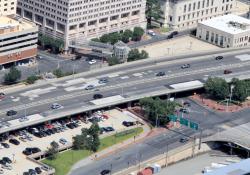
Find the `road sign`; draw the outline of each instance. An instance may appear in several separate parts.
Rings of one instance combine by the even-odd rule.
[[[197,130],[199,129],[197,128],[199,128],[197,123],[191,122],[190,123],[190,128]]]
[[[189,125],[189,121],[188,120],[184,118],[180,118],[180,123],[183,125],[188,126]]]

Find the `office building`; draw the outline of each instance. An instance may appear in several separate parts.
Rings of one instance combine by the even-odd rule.
[[[210,43],[223,47],[238,47],[249,46],[250,44],[250,20],[236,15],[228,14],[230,15],[226,15],[210,19],[206,21],[200,22],[198,24],[196,36],[201,39]]]
[[[161,0],[161,6],[163,13],[164,11],[163,19],[160,20],[161,24],[165,27],[169,27],[175,30],[180,30],[184,29],[193,28],[197,26],[197,23],[201,21],[210,19],[217,16],[228,14],[233,12],[236,4],[235,0]]]
[[[16,10],[17,0],[0,0],[0,16],[5,16],[12,15],[16,14]]]
[[[37,1],[29,0],[18,0],[17,13],[22,17],[36,23],[40,27],[40,32],[51,37],[63,39],[65,42],[65,49],[67,50],[70,42],[76,40],[84,40],[98,37],[106,33],[118,32],[127,29],[131,29],[137,26],[145,28],[146,24],[145,14],[146,0],[97,0],[99,1],[91,0],[35,0]]]
[[[16,62],[34,57],[36,56],[37,52],[37,47],[38,27],[35,25],[27,21],[21,19],[6,17],[8,16],[1,16],[0,19],[0,46],[1,44],[0,51],[0,67],[5,64],[10,63]]]

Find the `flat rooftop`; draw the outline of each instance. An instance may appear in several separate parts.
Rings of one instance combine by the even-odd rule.
[[[238,34],[243,32],[250,31],[250,20],[236,15],[230,14],[227,15],[216,17],[199,23],[210,27],[227,33],[234,34]]]
[[[34,25],[31,23],[23,19],[19,18],[13,18],[5,16],[0,16],[0,35],[2,35],[4,34],[18,32],[29,29],[34,28]]]

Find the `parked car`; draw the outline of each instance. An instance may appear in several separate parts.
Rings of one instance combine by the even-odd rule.
[[[87,85],[89,86],[85,87],[85,90],[92,90],[96,87],[93,85]]]
[[[166,75],[165,72],[161,72],[163,71],[159,72],[155,75],[158,76],[165,76]]]
[[[27,156],[28,156],[32,154],[32,150],[30,149],[25,149],[22,153]]]
[[[40,167],[36,167],[35,170],[37,174],[41,174],[42,172],[41,168]]]
[[[64,145],[68,143],[68,141],[66,139],[62,138],[59,139],[59,143],[60,143]]]
[[[57,103],[54,103],[51,105],[51,109],[59,109],[63,107],[63,106]]]
[[[103,78],[99,79],[98,83],[101,84],[103,84],[108,83],[108,79],[106,78]]]
[[[38,147],[35,147],[31,148],[32,153],[36,153],[41,152],[41,148],[40,150]]]
[[[29,169],[28,171],[29,175],[36,175],[36,171],[33,169]]]
[[[180,142],[183,143],[185,143],[189,141],[189,139],[185,137],[181,138],[180,137]]]
[[[216,55],[215,60],[222,60],[223,58],[223,56],[217,56]]]
[[[178,35],[178,31],[174,31],[170,34],[173,35]]]
[[[18,140],[14,139],[10,139],[9,142],[15,145],[19,145],[20,143]]]
[[[111,173],[111,171],[107,169],[103,170],[99,173],[102,175],[107,175]]]
[[[19,117],[19,122],[24,122],[30,120],[26,117],[21,117],[20,119]]]
[[[4,169],[11,170],[12,170],[12,166],[10,165],[6,165],[8,164],[0,166]]]
[[[152,36],[155,36],[156,35],[154,31],[152,30],[148,30],[147,33]]]
[[[112,127],[104,127],[105,132],[109,132],[114,131],[114,128]]]
[[[0,160],[0,164],[3,165],[7,165],[7,162],[3,160]]]
[[[128,121],[123,121],[122,124],[127,127],[133,126],[134,124],[134,122]]]
[[[224,69],[224,74],[228,74],[232,73],[232,71],[227,69],[225,71]]]
[[[181,108],[179,111],[183,113],[184,113],[188,114],[189,112],[187,108]]]
[[[9,148],[10,147],[9,144],[2,142],[1,145],[5,148]]]
[[[1,99],[5,98],[5,94],[2,92],[0,92],[0,99]]]
[[[103,95],[101,94],[94,94],[93,97],[94,99],[98,99],[103,98]]]
[[[10,111],[7,111],[6,115],[8,116],[12,116],[17,114],[17,111],[12,110],[8,110]]]
[[[192,106],[191,105],[190,102],[186,101],[182,104],[188,107]]]
[[[11,159],[7,157],[4,157],[1,159],[9,164],[13,163],[12,162]]]
[[[183,69],[190,68],[190,64],[185,64],[180,67]]]
[[[44,165],[44,166],[41,167],[42,170],[47,171],[50,169],[49,167]]]

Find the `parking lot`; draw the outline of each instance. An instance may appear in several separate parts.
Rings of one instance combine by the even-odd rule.
[[[56,141],[60,146],[64,144],[58,141],[62,138],[68,142],[65,145],[72,143],[72,137],[76,135],[81,133],[81,129],[90,127],[91,123],[90,121],[97,120],[99,124],[100,128],[104,129],[104,133],[102,135],[106,133],[117,132],[130,128],[123,126],[122,121],[128,121],[135,122],[136,118],[133,116],[115,109],[107,111],[98,111],[90,116],[85,117],[81,116],[55,121],[50,124],[31,127],[27,130],[27,134],[23,134],[30,136],[30,139],[20,139],[20,137],[24,137],[20,132],[12,133],[17,135],[16,136],[12,135],[7,138],[12,138],[17,140],[21,143],[19,145],[15,145],[9,142],[9,139],[3,142],[9,144],[10,148],[4,148],[0,149],[0,158],[5,157],[9,157],[12,162],[9,170],[3,168],[3,175],[21,175],[29,170],[40,166],[35,163],[27,159],[26,156],[22,152],[27,148],[31,148],[36,147],[44,151],[49,147],[52,141]],[[48,132],[48,129],[56,128],[54,133],[48,134],[42,135]],[[112,127],[115,131],[110,131],[105,128],[108,127]],[[40,134],[35,134],[32,130],[38,130]],[[74,127],[68,125],[74,123]],[[44,171],[41,173],[46,174],[46,172]],[[63,128],[59,130],[58,128]],[[33,132],[32,134],[28,132]]]
[[[138,48],[140,51],[143,50],[147,51],[149,53],[149,57],[154,57],[173,56],[185,54],[191,54],[207,51],[212,51],[220,48],[216,46],[202,41],[192,37],[188,36],[182,36],[177,38],[176,38],[159,42],[144,46],[142,46]]]

